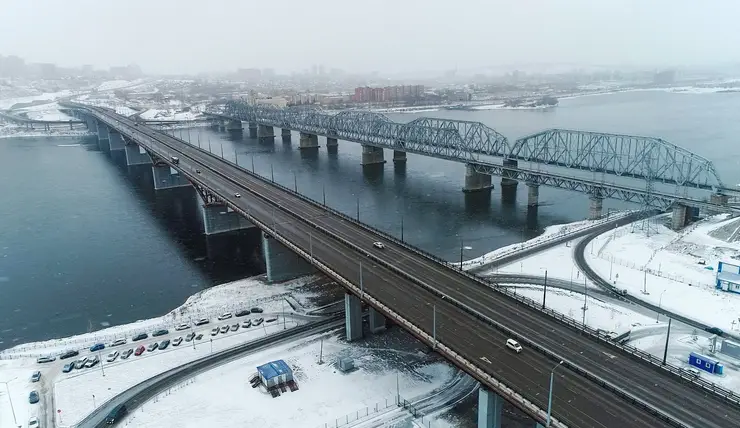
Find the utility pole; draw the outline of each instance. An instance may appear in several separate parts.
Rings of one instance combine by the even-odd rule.
[[[402,214],[401,219],[401,241],[404,241],[404,218]]]
[[[99,351],[98,356],[98,357],[100,361],[101,373],[102,371],[102,376],[105,376],[105,374],[103,366],[103,361],[101,357],[101,353]]]
[[[284,331],[287,327],[286,328],[285,310],[285,299],[282,299],[282,319],[283,317]]]
[[[357,197],[356,206],[356,220],[359,221],[360,215],[359,200],[359,196]]]
[[[320,343],[320,355],[318,364],[323,364],[323,359],[322,361],[323,353],[323,338],[321,338]]]
[[[666,337],[664,353],[662,362],[662,366],[666,364],[667,357],[667,353],[669,341],[671,325],[672,318],[669,318],[668,328]]]
[[[463,241],[461,238],[460,255],[460,267],[459,267],[462,272],[463,268]]]
[[[251,158],[252,168],[252,172],[255,173],[254,156],[253,154]]]
[[[222,143],[221,145],[221,155],[222,159],[224,158],[223,145]]]
[[[294,190],[297,194],[297,176],[295,172],[293,173],[294,177]]]
[[[238,154],[236,148],[234,149],[235,157],[235,164],[238,165]]]
[[[309,242],[310,256],[310,260],[312,264],[314,261],[312,247],[312,234],[310,230],[309,232]]]
[[[365,298],[364,297],[363,275],[362,266],[362,262],[359,262],[359,273],[360,281],[361,295],[361,299]]]
[[[545,270],[544,283],[544,291],[543,296],[542,309],[544,310],[546,306],[546,301],[547,283],[547,270]]]
[[[271,181],[273,182],[275,181],[274,176],[274,170],[272,162],[270,166],[271,168]]]
[[[433,349],[436,349],[437,342],[436,335],[436,304],[433,304]]]
[[[583,313],[582,323],[584,330],[586,323],[585,316],[587,308],[587,279],[584,275],[584,305],[582,309]]]
[[[548,398],[548,405],[547,414],[546,427],[550,427],[551,417],[552,401],[552,397],[554,378],[554,371],[565,361],[561,360],[551,371],[550,378],[550,382]]]
[[[323,186],[322,184],[323,201],[323,205],[326,206],[326,200],[325,183]]]

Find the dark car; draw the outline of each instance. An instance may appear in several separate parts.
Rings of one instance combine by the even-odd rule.
[[[101,343],[99,343],[94,345],[90,348],[90,352],[95,352],[101,350],[105,348],[105,345]]]
[[[724,331],[716,327],[710,327],[705,330],[710,333],[718,336],[722,336]]]
[[[71,351],[67,351],[61,354],[59,358],[62,359],[66,359],[75,357],[79,355],[79,352],[75,350],[69,350]]]
[[[162,341],[159,345],[159,349],[162,350],[166,349],[169,345],[170,344],[170,340],[167,339],[167,340]]]
[[[251,313],[263,313],[263,309],[258,307],[254,307],[250,309]]]
[[[201,340],[203,338],[203,334],[198,334],[195,338],[195,340]]]
[[[146,333],[140,333],[132,338],[133,341],[138,341],[143,340],[148,338],[148,334]]]
[[[170,332],[166,329],[161,329],[159,330],[158,330],[153,333],[152,334],[153,337],[156,337],[168,334]]]
[[[245,316],[250,314],[250,310],[242,310],[235,312],[234,316],[239,317]]]
[[[191,332],[185,337],[185,341],[188,342],[192,341],[195,337],[197,335],[193,332]]]
[[[34,404],[39,402],[39,397],[38,392],[34,390],[35,391],[31,391],[29,395],[29,403]]]
[[[119,420],[126,414],[127,410],[125,405],[121,404],[113,409],[108,415],[105,420],[106,425],[112,425]]]
[[[69,364],[65,364],[62,370],[63,373],[67,373],[71,372],[74,368],[74,363],[67,363]]]

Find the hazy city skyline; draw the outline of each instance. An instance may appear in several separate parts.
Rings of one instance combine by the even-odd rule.
[[[45,2],[42,9],[38,3],[19,0],[3,0],[0,18],[0,54],[22,56],[29,62],[49,62],[64,66],[91,64],[99,69],[136,63],[148,74],[188,74],[233,71],[239,68],[271,68],[282,73],[306,70],[318,64],[354,72],[411,72],[423,70],[480,69],[531,63],[563,63],[583,65],[641,65],[651,67],[725,63],[740,61],[740,55],[734,47],[740,44],[740,32],[734,31],[740,5],[724,1],[722,10],[701,7],[689,0],[656,0],[649,2],[634,0],[568,0],[558,1],[534,0],[523,2],[461,0],[452,4],[436,1],[374,1],[372,7],[334,0],[255,2],[222,0],[206,3],[187,0],[130,1],[113,3],[84,0],[69,2]]]

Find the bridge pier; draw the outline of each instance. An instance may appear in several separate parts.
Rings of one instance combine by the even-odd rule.
[[[491,391],[482,385],[479,387],[478,408],[478,428],[501,428],[503,400],[499,395],[492,391]]]
[[[109,149],[112,151],[119,151],[124,150],[125,143],[124,143],[122,135],[117,131],[113,129],[109,129]]]
[[[729,196],[722,194],[715,193],[710,196],[709,202],[713,204],[717,204],[717,205],[726,207],[729,203]],[[707,214],[711,215],[718,214],[724,211],[720,209],[707,209]]]
[[[538,199],[539,199],[539,183],[527,183],[528,197],[528,206],[529,208],[533,207],[537,207],[539,203]]]
[[[126,158],[126,163],[128,166],[137,165],[142,165],[151,164],[151,158],[147,152],[140,146],[134,143],[127,143],[124,147],[125,154]]]
[[[361,163],[363,166],[385,164],[384,155],[383,149],[378,147],[366,145],[362,145],[362,159]]]
[[[326,147],[328,152],[332,153],[336,153],[338,150],[338,140],[337,138],[327,137],[326,140]]]
[[[369,327],[371,332],[375,334],[376,333],[380,333],[386,329],[386,318],[382,314],[372,307],[369,307]]]
[[[98,139],[98,146],[100,150],[105,151],[110,151],[109,136],[109,131],[107,125],[101,122],[96,120],[95,122],[96,126],[96,130]]]
[[[258,125],[255,123],[250,122],[248,123],[249,137],[252,138],[257,138],[258,134]]]
[[[203,222],[204,232],[207,235],[211,235],[238,230],[247,229],[255,227],[253,224],[224,204],[217,203],[213,204],[209,204],[204,201],[201,201],[200,209]]]
[[[262,125],[260,124],[257,131],[258,138],[260,141],[264,141],[273,140],[274,142],[274,127],[266,125]]]
[[[228,120],[230,121],[226,121],[225,126],[226,131],[238,132],[243,130],[243,126],[241,121],[239,120]]]
[[[361,339],[363,337],[362,322],[362,303],[360,298],[350,293],[345,293],[345,320],[346,338],[348,342],[350,342]]]
[[[594,220],[598,219],[602,216],[603,208],[603,197],[599,195],[591,195],[589,198],[590,202],[588,220]]]
[[[263,232],[262,235],[262,247],[263,257],[265,261],[267,278],[268,282],[280,282],[285,281],[312,273],[316,270],[313,266],[269,235]]]
[[[674,203],[672,210],[671,228],[676,231],[682,229],[688,222],[688,213],[689,207],[685,205],[677,203]]]
[[[284,143],[290,143],[291,141],[291,131],[290,129],[282,128],[281,131],[281,136]]]
[[[407,160],[407,156],[406,152],[398,150],[394,150],[393,153],[393,163],[396,164],[405,164]]]
[[[491,183],[491,175],[481,173],[476,171],[474,166],[471,164],[466,164],[465,184],[462,190],[467,193],[481,191],[489,191],[494,187]]]
[[[299,148],[301,150],[311,150],[318,149],[319,146],[318,141],[318,135],[312,134],[302,132],[300,133]]]
[[[161,190],[178,187],[185,187],[191,185],[189,181],[181,174],[176,170],[165,164],[155,165],[152,166],[154,186],[155,190]]]
[[[516,199],[516,194],[518,185],[518,181],[514,178],[517,176],[515,172],[504,169],[502,173],[501,183],[500,181],[501,188],[502,202],[507,203],[514,203]],[[510,159],[503,159],[503,167],[518,168],[518,161]]]

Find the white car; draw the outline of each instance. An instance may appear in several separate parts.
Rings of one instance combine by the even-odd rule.
[[[175,329],[176,331],[180,331],[188,329],[190,327],[189,324],[179,324]]]
[[[107,355],[106,361],[109,362],[113,362],[119,355],[119,351],[113,351]]]
[[[210,334],[212,335],[210,336],[216,336],[219,332],[219,328],[217,327],[212,329]]]
[[[379,249],[384,249],[385,247],[383,243],[378,241],[377,241],[373,243],[373,246]]]
[[[116,339],[118,340],[113,341],[110,346],[115,347],[113,346],[118,346],[123,345],[127,343],[126,339]]]
[[[506,343],[506,347],[516,352],[516,353],[520,353],[522,351],[522,347],[516,340],[512,339],[507,339]]]
[[[172,345],[174,346],[178,346],[182,343],[183,339],[182,337],[178,337],[172,340]]]
[[[232,313],[228,312],[223,314],[218,317],[218,320],[224,320],[232,318]]]
[[[39,428],[40,426],[38,418],[34,416],[30,418],[28,424],[28,428]]]
[[[240,198],[241,197],[240,193],[235,193],[235,195],[233,195],[237,198]]]

